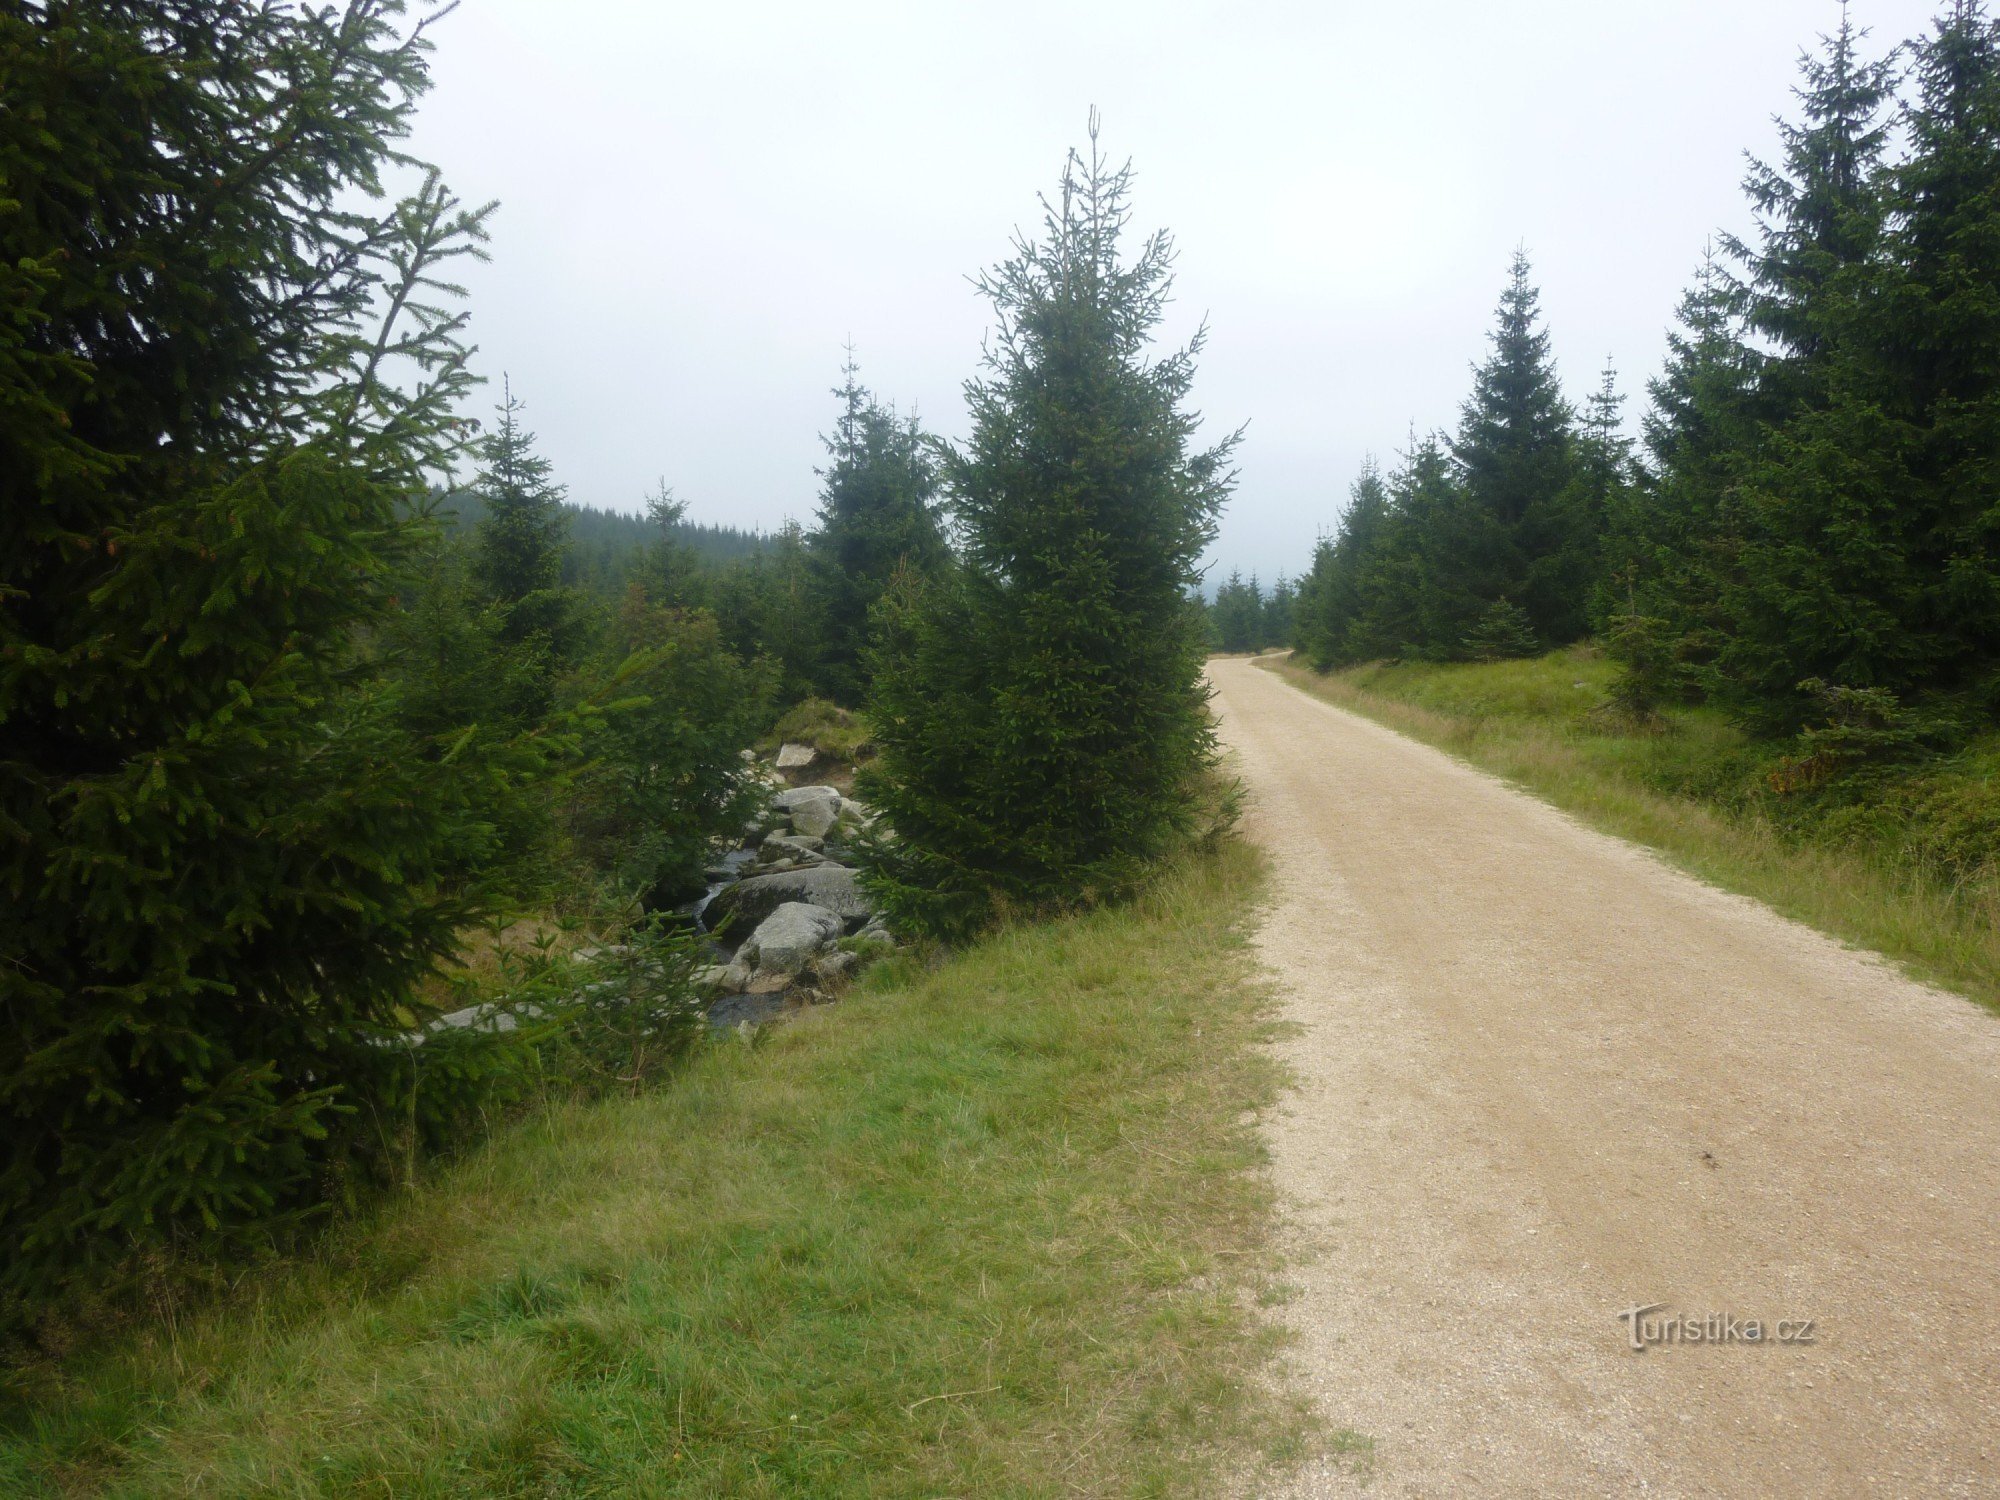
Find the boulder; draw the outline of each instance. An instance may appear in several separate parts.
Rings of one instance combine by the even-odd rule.
[[[752,980],[752,970],[743,962],[733,962],[727,965],[706,966],[695,970],[693,981],[698,990],[711,993],[726,994],[741,994]]]
[[[806,902],[789,901],[780,905],[756,927],[735,958],[738,964],[753,964],[758,976],[797,974],[818,954],[838,941],[845,922],[832,911]]]
[[[843,801],[841,793],[832,786],[807,786],[780,793],[774,800],[774,805],[789,816],[796,834],[822,838],[834,828],[838,820]]]
[[[797,849],[816,852],[824,847],[826,840],[822,837],[798,834],[779,828],[767,833],[765,842],[781,840],[786,844]]]
[[[822,953],[814,963],[814,972],[823,985],[838,985],[852,978],[861,963],[861,956],[853,952],[841,951]]]
[[[790,812],[797,803],[829,798],[838,803],[844,799],[837,787],[825,783],[787,788],[776,793],[772,799],[773,805],[782,811]]]
[[[440,1015],[430,1022],[426,1029],[430,1031],[461,1029],[500,1033],[512,1032],[517,1029],[520,1021],[513,1010],[491,1003],[483,1003]]]
[[[758,859],[763,864],[787,859],[798,865],[815,865],[823,862],[822,848],[824,843],[822,839],[791,835],[774,834],[766,837],[760,846]]]
[[[413,1035],[411,1040],[421,1042],[427,1034],[447,1030],[470,1030],[494,1033],[509,1033],[517,1030],[523,1020],[536,1020],[544,1015],[543,1007],[533,1003],[486,1002],[437,1016],[426,1024],[423,1031]]]
[[[862,923],[874,913],[874,905],[862,890],[855,872],[842,866],[825,864],[809,869],[753,875],[721,890],[703,914],[711,931],[720,931],[727,927],[741,932],[749,929],[787,902],[807,902],[831,911],[849,923]]]
[[[817,751],[810,745],[787,742],[780,747],[775,763],[776,769],[782,772],[804,769],[812,765],[817,758]]]

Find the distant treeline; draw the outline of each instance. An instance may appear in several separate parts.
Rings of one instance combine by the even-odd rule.
[[[648,515],[622,512],[564,501],[568,539],[563,558],[564,583],[615,595],[631,580],[637,558],[662,535],[660,525]],[[772,536],[763,532],[682,520],[667,526],[666,535],[705,563],[723,564],[755,557],[772,545]],[[438,514],[454,529],[476,529],[486,514],[485,501],[477,488],[463,488],[434,496]]]
[[[1296,642],[1321,667],[1381,658],[1465,659],[1524,655],[1595,634],[1623,665],[1619,696],[1635,712],[1670,701],[1716,702],[1766,734],[1806,733],[1808,773],[1955,739],[1994,722],[2000,703],[2000,33],[1979,0],[1952,0],[1928,33],[1870,61],[1862,33],[1846,23],[1803,63],[1797,119],[1783,126],[1780,158],[1752,166],[1746,185],[1756,224],[1747,238],[1723,237],[1682,300],[1665,368],[1651,383],[1638,452],[1625,435],[1612,371],[1578,412],[1558,383],[1526,256],[1516,256],[1487,358],[1451,432],[1416,436],[1388,474],[1368,466],[1299,591]]]
[[[1296,586],[1282,573],[1267,592],[1254,572],[1246,581],[1238,571],[1234,571],[1220,584],[1208,606],[1209,640],[1214,649],[1225,652],[1253,652],[1292,644],[1295,626]]]

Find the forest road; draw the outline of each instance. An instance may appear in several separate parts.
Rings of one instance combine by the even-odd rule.
[[[1318,1460],[1282,1493],[1298,1496],[2000,1495],[2000,1019],[1740,897],[1720,892],[1437,751],[1305,695],[1244,659],[1209,667],[1225,741],[1251,794],[1246,827],[1275,863],[1258,942],[1293,1027],[1279,1045],[1297,1081],[1267,1126],[1294,1247],[1294,1371],[1329,1429],[1353,1432],[1355,1453]]]

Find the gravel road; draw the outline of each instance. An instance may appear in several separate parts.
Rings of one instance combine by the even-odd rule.
[[[1298,1478],[1295,1496],[1676,1495],[1827,1496],[2000,1494],[2000,1019],[1745,899],[1717,891],[1438,752],[1303,694],[1243,659],[1211,664],[1225,739],[1253,796],[1247,828],[1275,861],[1274,895],[1258,940],[1297,1032],[1283,1044],[1298,1085],[1270,1125],[1276,1172],[1303,1260],[1292,1272],[1297,1373],[1329,1426],[1369,1440],[1365,1458],[1328,1459]],[[1633,1351],[1632,1324],[1657,1340]]]

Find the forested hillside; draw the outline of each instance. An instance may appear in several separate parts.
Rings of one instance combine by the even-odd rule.
[[[565,583],[603,594],[619,594],[638,572],[643,553],[662,535],[662,527],[648,516],[564,501],[567,523],[562,575]],[[772,540],[761,532],[683,520],[671,523],[663,530],[667,542],[683,546],[700,562],[717,566],[754,559],[765,550]],[[451,529],[476,529],[488,513],[479,489],[458,489],[435,497],[439,517]]]

